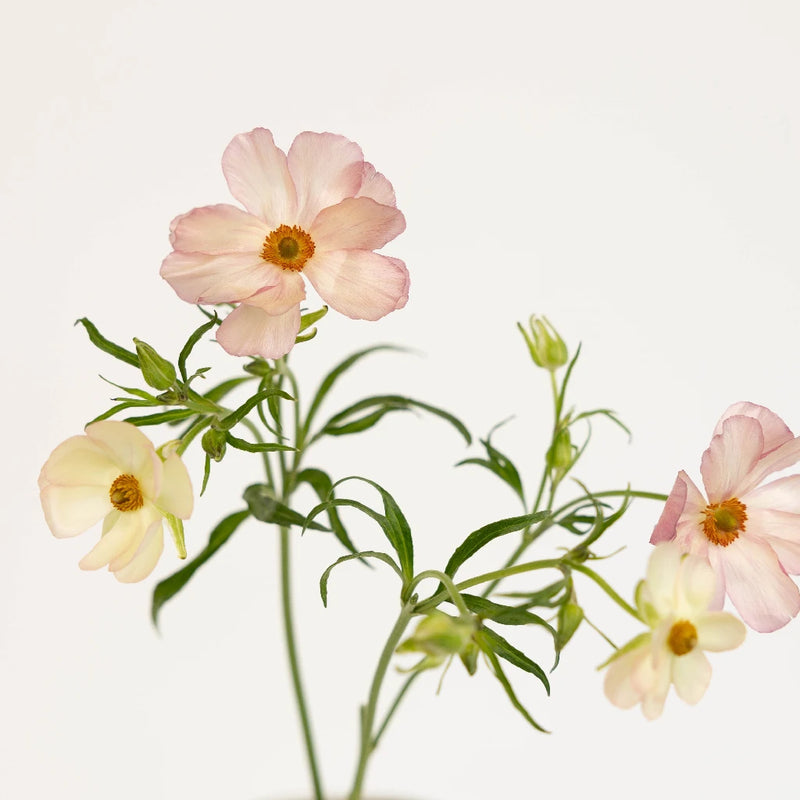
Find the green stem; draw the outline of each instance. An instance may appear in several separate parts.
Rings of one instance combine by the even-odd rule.
[[[309,766],[314,787],[315,800],[322,800],[323,796],[310,721],[300,672],[294,630],[291,599],[290,555],[289,529],[281,526],[280,532],[281,593],[285,639],[295,697],[302,728]]]
[[[414,671],[409,676],[398,693],[383,721],[372,740],[372,749],[374,750],[403,698],[413,682],[423,672],[419,671]]]
[[[367,704],[361,708],[361,747],[352,790],[350,796],[350,800],[360,800],[367,764],[370,756],[374,749],[378,737],[373,737],[372,733],[380,690],[392,656],[399,643],[401,638],[413,615],[413,603],[409,602],[404,605],[381,653],[371,687]],[[385,722],[380,731],[385,727]]]

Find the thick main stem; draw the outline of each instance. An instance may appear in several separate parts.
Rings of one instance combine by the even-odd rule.
[[[399,643],[402,636],[412,617],[413,603],[405,603],[382,651],[373,679],[367,704],[361,708],[361,747],[353,786],[349,800],[360,800],[368,760],[375,746],[375,739],[372,733],[380,690],[392,656]]]
[[[289,529],[281,526],[280,537],[281,588],[285,640],[296,703],[301,723],[308,762],[314,788],[315,800],[322,800],[323,796],[309,716],[305,700],[295,639],[291,600],[290,551]]]

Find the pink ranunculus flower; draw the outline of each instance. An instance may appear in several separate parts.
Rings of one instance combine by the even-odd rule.
[[[800,611],[800,591],[789,574],[800,574],[800,475],[785,476],[761,486],[766,476],[792,466],[800,459],[800,437],[795,437],[783,421],[767,408],[746,402],[731,405],[717,424],[709,447],[702,456],[701,473],[706,495],[702,494],[684,471],[679,473],[650,541],[654,543],[675,539],[683,550],[705,558],[718,576],[714,606],[721,609],[726,593],[745,622],[756,631],[769,632],[782,627]]]
[[[103,520],[101,539],[78,564],[83,569],[97,569],[106,565],[120,582],[137,582],[149,576],[163,551],[163,521],[168,515],[187,520],[193,509],[193,495],[188,471],[173,447],[165,446],[159,453],[145,435],[132,424],[119,421],[98,421],[87,426],[84,435],[73,436],[55,448],[42,469],[39,477],[40,497],[47,524],[54,535],[60,538],[76,536]]]
[[[661,715],[671,684],[681,699],[690,704],[696,704],[703,696],[711,679],[711,667],[704,651],[722,651],[736,648],[744,641],[746,629],[740,620],[726,612],[710,610],[715,588],[715,575],[706,560],[683,553],[675,542],[667,542],[655,548],[648,563],[646,579],[637,586],[636,599],[639,614],[650,629],[619,650],[609,662],[604,684],[605,694],[614,705],[626,709],[640,704],[645,718],[654,719]]]
[[[335,310],[353,319],[376,320],[406,304],[410,279],[403,261],[375,252],[405,230],[405,218],[397,208],[392,184],[365,160],[358,144],[332,133],[299,133],[286,154],[276,146],[270,131],[260,128],[236,136],[223,153],[222,168],[232,195],[246,210],[226,204],[196,208],[172,221],[170,238],[173,250],[162,263],[161,274],[183,300],[197,304],[238,303],[220,325],[216,340],[232,355],[258,355],[275,359],[289,352],[300,327],[300,304],[305,296],[305,276],[325,303]]]

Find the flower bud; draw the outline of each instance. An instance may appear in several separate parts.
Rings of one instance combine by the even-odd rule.
[[[472,637],[477,627],[474,618],[452,617],[439,610],[435,610],[421,620],[412,636],[401,643],[397,649],[397,653],[412,652],[419,652],[426,655],[425,666],[437,666],[452,655],[467,653],[472,643]]]
[[[572,444],[569,429],[565,427],[561,429],[556,433],[552,444],[548,451],[547,456],[548,465],[556,474],[557,479],[563,477],[573,464],[579,449]]]
[[[176,380],[176,372],[174,366],[168,361],[159,355],[152,346],[138,339],[134,338],[141,371],[146,383],[157,390],[163,391],[172,387]]]
[[[525,339],[534,363],[547,370],[554,371],[568,362],[568,350],[563,340],[546,318],[533,315],[529,319],[530,335],[520,323],[517,324]]]
[[[203,450],[214,460],[218,462],[223,459],[226,449],[226,432],[215,428],[211,428],[204,433],[201,442]]]

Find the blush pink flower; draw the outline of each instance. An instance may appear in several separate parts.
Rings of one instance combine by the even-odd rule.
[[[640,704],[645,717],[652,720],[661,715],[670,687],[674,686],[679,698],[690,704],[696,704],[704,695],[711,679],[711,666],[704,651],[726,651],[737,647],[744,641],[746,630],[742,622],[729,613],[709,609],[715,590],[715,574],[704,559],[682,553],[677,543],[669,542],[656,546],[649,560],[646,577],[637,587],[636,600],[639,616],[651,628],[620,649],[609,662],[604,684],[605,694],[614,705],[626,709]]]
[[[148,576],[155,566],[163,550],[163,522],[189,518],[193,507],[193,493],[187,469],[173,448],[166,446],[158,453],[147,437],[132,424],[118,421],[98,421],[87,426],[84,435],[71,437],[56,447],[41,470],[39,481],[41,503],[47,523],[54,536],[61,538],[78,535],[103,520],[101,539],[79,564],[82,569],[92,570],[107,566],[120,582],[137,582]]]
[[[217,340],[228,353],[278,358],[291,350],[300,327],[300,303],[305,297],[305,277],[324,302],[337,311],[353,319],[376,320],[406,304],[409,286],[408,271],[402,261],[376,252],[405,229],[405,219],[396,206],[393,185],[364,159],[360,146],[344,137],[328,133],[301,132],[286,153],[277,147],[269,130],[259,128],[236,136],[223,153],[222,169],[232,195],[245,209],[226,204],[196,208],[172,221],[170,239],[173,250],[162,263],[161,274],[183,300],[197,304],[238,304],[217,329]]]
[[[800,475],[784,476],[761,486],[769,475],[792,466],[800,460],[800,437],[795,437],[783,421],[769,409],[742,401],[730,407],[717,424],[709,447],[702,456],[701,470],[705,497],[683,470],[679,474],[650,540],[653,544],[674,539],[683,550],[706,559],[717,575],[716,608],[722,608],[726,593],[744,621],[756,631],[767,632],[781,628],[800,611],[800,591],[789,574],[800,574]]]

